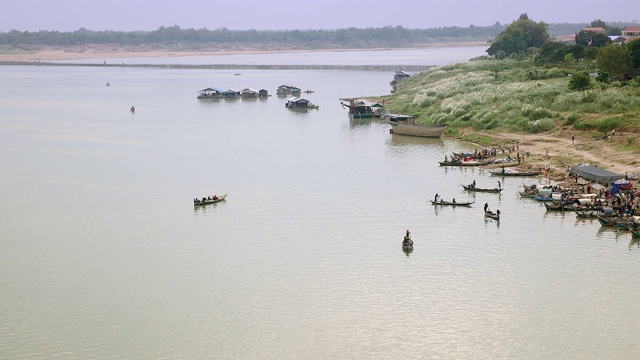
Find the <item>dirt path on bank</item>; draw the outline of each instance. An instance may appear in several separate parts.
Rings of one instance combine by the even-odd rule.
[[[550,167],[550,177],[557,180],[565,179],[567,175],[566,168],[576,166],[582,163],[588,163],[616,173],[629,175],[640,174],[640,158],[637,154],[617,150],[615,145],[637,142],[638,134],[622,134],[618,133],[603,140],[595,140],[596,134],[589,132],[575,132],[577,133],[547,134],[481,134],[496,139],[497,143],[507,144],[512,143],[518,144],[520,153],[530,152],[530,156],[526,158],[522,167],[535,166]]]

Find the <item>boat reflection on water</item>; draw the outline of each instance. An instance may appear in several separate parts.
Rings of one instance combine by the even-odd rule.
[[[409,247],[404,247],[403,245],[402,249],[404,253],[405,253],[408,258],[409,256],[413,251],[413,246]]]
[[[391,134],[390,140],[387,140],[387,144],[394,146],[419,145],[426,145],[433,146],[444,147],[444,141],[440,138],[436,138],[422,137],[401,135],[395,134]]]
[[[384,121],[384,120],[378,117],[360,117],[352,115],[349,115],[349,122],[351,127],[368,126],[374,124],[384,124],[386,129],[388,126]]]

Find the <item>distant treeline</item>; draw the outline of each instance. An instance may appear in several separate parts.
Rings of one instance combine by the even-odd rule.
[[[262,46],[284,46],[310,49],[331,47],[346,48],[395,47],[409,46],[435,42],[472,41],[491,41],[507,27],[497,22],[491,26],[444,27],[421,29],[410,29],[399,26],[389,26],[377,28],[354,28],[330,30],[280,30],[276,31],[240,30],[231,30],[224,28],[214,30],[202,29],[183,29],[178,26],[162,27],[153,31],[94,31],[83,28],[72,32],[44,31],[33,32],[13,30],[6,32],[0,32],[0,45],[17,47],[42,46],[59,46],[101,44],[112,44],[131,46],[146,44],[170,45],[181,44],[232,44],[236,45],[249,44],[262,44]],[[549,24],[548,29],[552,36],[578,33],[586,24]],[[610,25],[624,27],[624,23]]]

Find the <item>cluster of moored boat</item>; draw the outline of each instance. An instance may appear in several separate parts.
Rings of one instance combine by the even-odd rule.
[[[523,185],[524,190],[519,192],[520,197],[529,198],[543,202],[547,211],[575,212],[577,219],[597,219],[602,227],[611,227],[630,232],[634,238],[640,238],[640,216],[635,216],[638,209],[638,201],[637,194],[633,194],[630,182],[627,188],[612,195],[610,190],[601,190],[596,193],[591,192],[591,186],[582,187],[577,185],[566,188],[560,186],[528,185]]]
[[[576,179],[576,185],[567,187],[563,187],[559,185],[523,184],[523,190],[518,191],[519,196],[543,202],[547,211],[567,211],[575,212],[577,219],[583,219],[590,218],[597,219],[602,227],[611,227],[624,231],[629,231],[634,238],[640,238],[640,216],[636,216],[636,212],[640,213],[640,193],[634,193],[631,182],[627,180],[627,185],[616,187],[617,191],[604,189],[594,192],[591,184],[579,185]],[[492,153],[454,153],[452,160],[445,158],[446,166],[484,166],[495,160],[491,158]],[[502,166],[488,172],[492,175],[501,176],[536,176],[543,173],[543,169],[535,170],[531,168],[527,171],[511,171]],[[471,192],[501,193],[503,190],[501,181],[497,182],[498,187],[477,187],[475,180],[470,184],[460,184],[464,190]],[[471,201],[444,200],[437,193],[434,199],[428,201],[435,206],[449,206],[470,207],[475,203]],[[494,212],[489,209],[489,204],[484,203],[484,217],[500,221],[500,210],[498,209]],[[519,164],[523,161],[522,155],[518,154],[516,158]]]

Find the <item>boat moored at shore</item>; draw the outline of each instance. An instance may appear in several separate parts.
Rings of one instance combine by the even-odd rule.
[[[391,132],[394,134],[423,137],[438,138],[440,137],[446,126],[446,124],[430,125],[417,124],[413,116],[398,114],[387,114],[384,121],[391,125]]]

